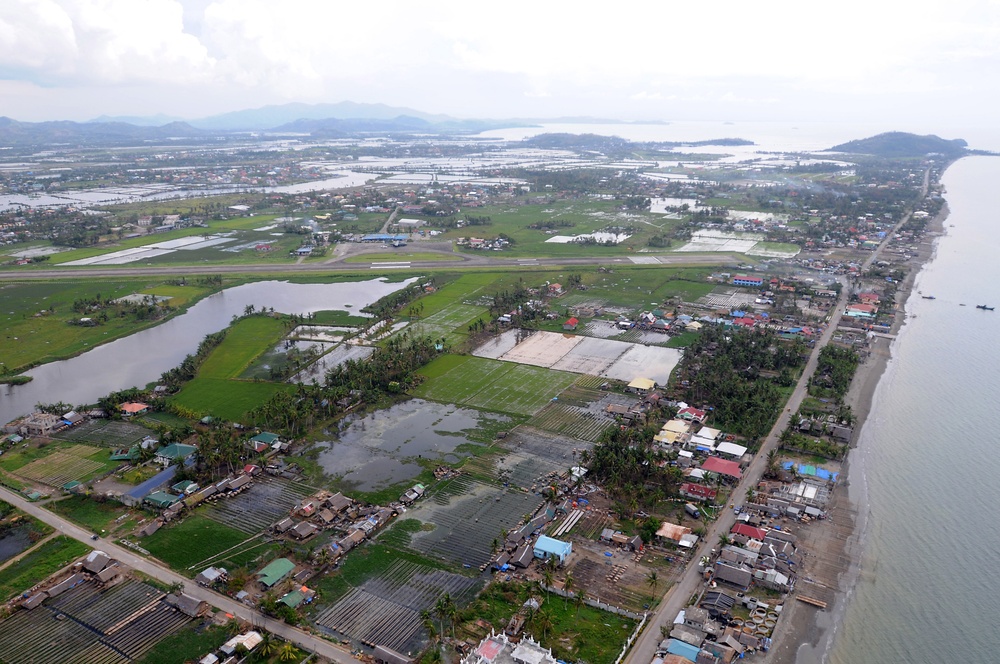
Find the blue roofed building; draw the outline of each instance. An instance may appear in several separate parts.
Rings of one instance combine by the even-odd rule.
[[[564,542],[541,534],[534,545],[533,550],[534,557],[542,559],[556,558],[560,564],[563,564],[572,552],[572,544],[569,542]]]
[[[677,655],[686,659],[692,662],[696,662],[700,648],[676,639],[670,639],[668,644],[667,651],[670,654]]]

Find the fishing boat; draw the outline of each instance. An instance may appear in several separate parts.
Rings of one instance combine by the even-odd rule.
[[[932,300],[936,299],[936,297],[931,295],[923,295],[922,297],[923,299]]]
[[[993,311],[995,307],[991,306],[983,305],[976,305],[976,308],[987,311]]]

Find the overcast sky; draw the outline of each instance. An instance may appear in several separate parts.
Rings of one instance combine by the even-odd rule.
[[[170,115],[193,119],[221,112],[288,102],[377,102],[462,117],[548,117],[574,115],[663,120],[835,120],[900,121],[900,125],[950,128],[994,123],[1000,100],[1000,0],[842,0],[822,4],[797,0],[669,2],[565,2],[558,0],[488,2],[289,0],[0,0],[0,113],[20,120],[89,119],[99,115]]]

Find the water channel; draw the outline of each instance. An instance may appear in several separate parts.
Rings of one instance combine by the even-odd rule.
[[[75,405],[92,403],[108,393],[146,384],[155,380],[165,371],[178,365],[186,355],[193,353],[203,338],[228,326],[234,315],[242,315],[248,305],[271,307],[282,313],[303,314],[326,310],[348,310],[356,314],[365,306],[408,285],[413,279],[391,283],[381,279],[325,284],[303,284],[280,281],[263,281],[229,288],[205,298],[183,313],[161,324],[97,347],[71,359],[48,363],[25,373],[33,378],[32,382],[18,386],[0,386],[0,424],[33,411],[36,403],[64,402]]]

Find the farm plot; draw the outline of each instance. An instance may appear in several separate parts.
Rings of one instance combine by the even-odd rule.
[[[414,391],[415,396],[500,412],[531,416],[543,407],[549,400],[571,384],[576,379],[572,374],[495,361],[474,357],[465,357],[463,362],[448,361],[452,366],[447,371],[427,380]],[[432,362],[430,374],[437,373]]]
[[[539,429],[569,436],[581,440],[596,442],[601,433],[611,425],[614,424],[614,420],[602,414],[596,414],[586,409],[566,404],[553,402],[548,405],[525,424]]]
[[[455,303],[419,321],[412,324],[407,328],[410,334],[420,336],[429,336],[434,339],[444,338],[453,343],[467,337],[467,325],[477,318],[484,315],[489,316],[488,308],[460,303]]]
[[[53,599],[46,600],[39,609],[20,612],[0,625],[0,660],[8,664],[22,664],[57,661],[84,664],[117,664],[138,660],[160,640],[183,626],[190,619],[163,602],[164,593],[148,585],[132,581],[126,581],[107,590],[100,590],[93,582],[86,582]],[[69,619],[55,621],[53,617],[60,613]]]
[[[512,330],[503,334],[499,340],[489,342],[473,352],[474,356],[491,358],[523,364],[629,381],[638,376],[648,377],[659,383],[666,383],[672,370],[680,358],[680,352],[673,349],[655,347],[651,348],[614,340],[548,332],[538,332],[526,337],[520,331]]]
[[[288,515],[296,503],[315,490],[310,487],[261,474],[254,482],[250,489],[237,496],[218,501],[204,508],[203,515],[216,522],[248,534],[257,534],[273,523]]]
[[[77,442],[88,443],[114,448],[126,448],[155,432],[135,423],[107,420],[90,420],[71,428],[65,430],[53,436],[59,439]]]
[[[336,604],[318,615],[315,623],[369,646],[380,645],[402,652],[422,650],[426,634],[422,628],[421,611],[430,610],[441,596],[448,593],[460,606],[470,599],[479,583],[474,579],[434,569],[411,562],[399,561],[381,575],[367,581],[362,587],[354,589]]]
[[[679,362],[683,353],[678,349],[659,347],[650,347],[636,344],[630,346],[626,353],[619,357],[617,361],[601,374],[606,377],[629,382],[638,376],[649,378],[661,385],[667,384],[673,370]]]
[[[339,344],[291,378],[289,382],[298,383],[311,383],[314,379],[321,382],[323,381],[327,372],[349,360],[362,361],[374,353],[374,347],[351,344]]]
[[[492,555],[491,544],[494,538],[499,538],[502,530],[511,528],[526,514],[533,514],[544,502],[540,496],[482,483],[464,474],[452,480],[409,512],[407,516],[435,526],[433,530],[416,532],[411,535],[410,548],[422,553],[459,564],[477,567],[489,561]]]
[[[497,460],[494,471],[498,479],[528,490],[533,490],[543,483],[545,476],[552,472],[564,473],[572,466],[579,462],[579,455],[593,446],[590,442],[551,433],[527,426],[520,426],[513,434],[503,441],[503,447],[509,451]]]
[[[81,479],[98,471],[105,467],[105,463],[88,458],[96,454],[107,454],[106,452],[87,445],[72,445],[50,454],[43,458],[35,460],[19,469],[16,474],[29,479],[59,488],[68,482]]]

